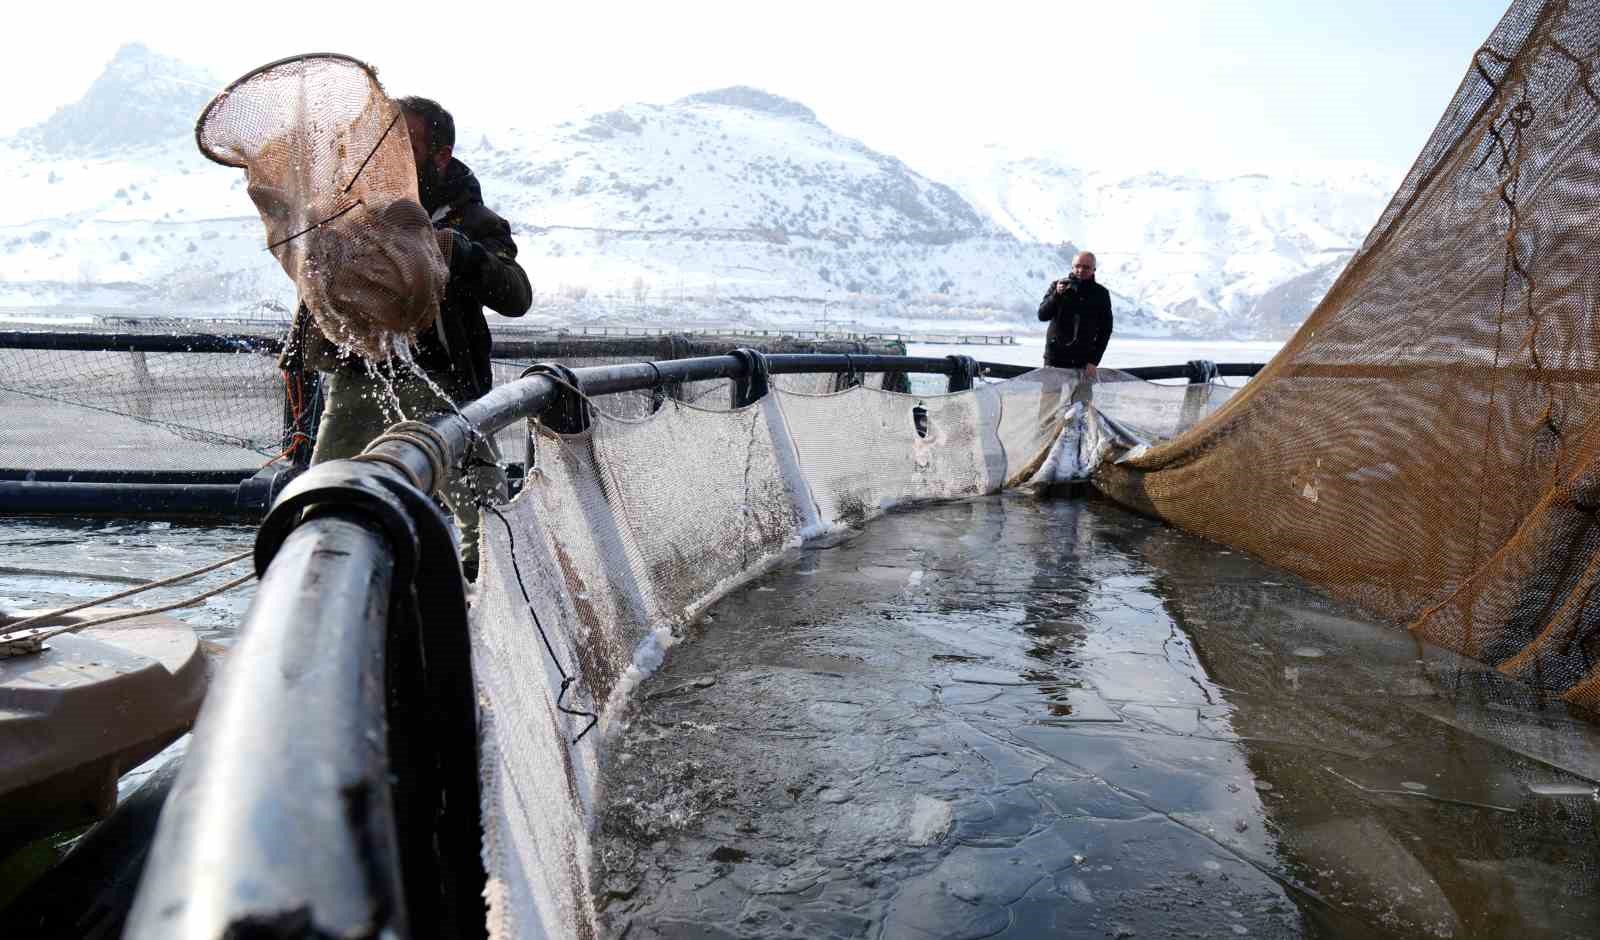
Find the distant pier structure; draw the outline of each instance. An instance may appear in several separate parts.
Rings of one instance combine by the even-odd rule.
[[[808,340],[842,340],[857,341],[878,340],[908,343],[948,345],[1017,345],[1016,336],[1007,334],[935,333],[913,332],[831,330],[759,329],[726,326],[691,329],[659,327],[606,325],[596,326],[574,324],[546,328],[552,333],[605,336],[705,335],[723,337],[757,337],[772,338],[789,337]]]

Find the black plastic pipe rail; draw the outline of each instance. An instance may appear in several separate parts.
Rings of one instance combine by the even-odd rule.
[[[285,487],[258,533],[255,564],[261,581],[222,676],[203,706],[191,748],[161,820],[124,936],[138,940],[221,940],[226,937],[484,937],[475,721],[464,588],[448,524],[429,496],[478,435],[489,435],[573,397],[572,382],[586,396],[655,388],[670,382],[728,378],[754,395],[769,373],[934,372],[969,384],[975,375],[1017,375],[1026,367],[980,365],[968,357],[930,358],[814,354],[772,355],[743,350],[731,355],[529,374],[423,426],[396,425],[358,461],[334,461],[312,468]],[[1253,374],[1254,367],[1197,365],[1141,370],[1151,378]]]

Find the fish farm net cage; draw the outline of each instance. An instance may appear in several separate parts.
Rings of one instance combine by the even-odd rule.
[[[802,545],[902,505],[1084,480],[1119,503],[1250,554],[1410,631],[1421,640],[1479,659],[1527,694],[1494,705],[1558,704],[1600,711],[1600,313],[1600,75],[1600,0],[1516,1],[1480,50],[1440,123],[1378,223],[1302,329],[1248,386],[1213,397],[1104,370],[1090,390],[1070,371],[1008,369],[996,385],[906,359],[907,366],[951,375],[947,395],[911,395],[856,385],[786,390],[783,375],[851,371],[849,364],[737,355],[582,369],[570,384],[537,374],[502,385],[451,420],[373,446],[371,460],[325,463],[288,486],[257,541],[261,590],[197,728],[181,791],[190,803],[162,818],[128,936],[217,936],[276,911],[311,912],[328,935],[373,934],[376,915],[401,920],[396,898],[430,926],[452,908],[474,936],[594,936],[595,902],[586,889],[604,720],[707,606]],[[481,573],[470,611],[444,523],[425,495],[472,446],[470,435],[510,430],[539,444],[518,496],[484,519]],[[387,818],[412,867],[384,869],[365,820],[391,791],[400,805]],[[711,408],[658,390],[731,379],[730,401]],[[265,856],[320,861],[279,872],[270,897],[243,872]],[[1561,883],[1530,867],[1542,897],[1560,904]],[[1405,870],[1377,867],[1385,893],[1409,884]],[[309,779],[305,766],[340,767],[337,787]],[[328,668],[300,669],[306,649],[329,656]],[[338,721],[312,709],[348,702]],[[419,525],[434,526],[432,560]]]
[[[0,334],[0,511],[99,512],[261,512],[273,492],[309,460],[322,404],[318,374],[286,374],[277,363],[287,325],[274,321],[106,317],[84,325],[19,325]],[[492,363],[497,385],[512,380],[537,361],[575,367],[709,355],[747,346],[761,351],[904,355],[899,341],[797,339],[781,335],[657,335],[617,336],[511,329],[496,332]],[[667,396],[708,408],[731,407],[729,379],[682,382],[658,393],[616,395],[609,406],[624,415],[647,415]],[[820,392],[852,379],[829,375],[782,377],[781,387]],[[520,460],[526,435],[507,430],[499,443],[509,460]],[[903,374],[879,373],[863,380],[903,388]]]
[[[1368,237],[1302,328],[1218,420],[1195,433],[1099,469],[1096,485],[1120,501],[1211,539],[1241,548],[1410,629],[1417,637],[1465,653],[1591,710],[1600,709],[1600,435],[1600,284],[1600,75],[1600,4],[1581,0],[1514,3],[1478,52],[1443,117]]]

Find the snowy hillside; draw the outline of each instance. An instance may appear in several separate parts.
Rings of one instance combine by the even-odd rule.
[[[1097,249],[1123,335],[1279,335],[1307,313],[1383,205],[1371,181],[1307,183],[1248,177],[1213,182],[1152,175],[1119,181],[1034,159],[977,160],[923,176],[897,159],[830,131],[804,104],[738,86],[663,104],[636,104],[558,127],[461,127],[456,152],[480,177],[488,203],[509,219],[537,293],[534,320],[669,324],[719,322],[811,328],[822,322],[866,328],[1038,333],[1033,310],[1048,280],[1065,272],[1075,244]],[[197,154],[192,137],[193,118],[222,82],[136,45],[123,48],[84,98],[0,146],[0,271],[0,308],[111,308],[200,315],[284,315],[294,302],[292,286],[268,253],[240,172],[212,164]]]
[[[1129,176],[1071,168],[1055,161],[990,148],[978,155],[941,166],[936,173],[1020,239],[1050,243],[1069,241],[1097,252],[1101,281],[1140,302],[1194,321],[1201,331],[1212,334],[1282,336],[1303,320],[1374,224],[1400,177],[1373,166],[1276,177],[1258,174],[1208,179],[1151,173]]]
[[[1018,239],[981,214],[948,187],[918,175],[897,160],[829,131],[805,106],[754,89],[730,88],[663,105],[636,105],[551,129],[464,137],[459,153],[478,173],[493,204],[514,223],[537,288],[551,305],[599,296],[593,305],[636,310],[643,319],[673,316],[680,304],[694,304],[706,315],[745,320],[850,320],[885,328],[913,321],[988,330],[1028,329],[1043,284],[1068,265],[1058,247]],[[1174,325],[1118,297],[1118,320],[1129,330],[1163,336]]]

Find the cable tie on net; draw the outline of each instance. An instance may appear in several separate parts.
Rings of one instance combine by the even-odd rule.
[[[483,504],[484,508],[498,518],[506,531],[508,542],[508,554],[520,591],[547,653],[561,678],[561,683],[556,702],[557,710],[568,715],[590,719],[585,726],[569,743],[575,745],[596,726],[599,717],[596,713],[568,707],[564,703],[568,689],[577,682],[576,678],[567,672],[556,653],[531,600],[517,559],[514,532],[512,527],[504,515],[492,505]]]

